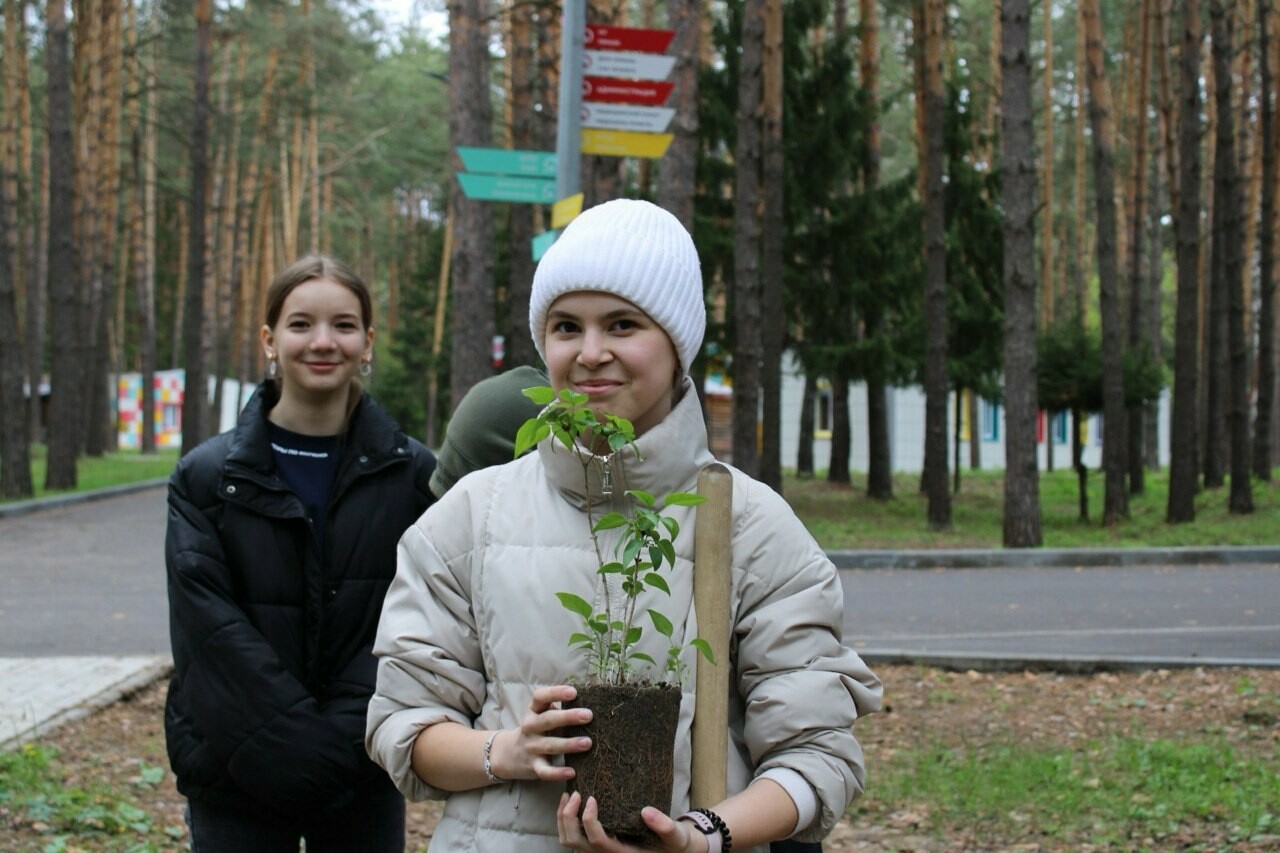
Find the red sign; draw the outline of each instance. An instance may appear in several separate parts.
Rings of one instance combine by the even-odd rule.
[[[656,106],[664,104],[675,86],[674,82],[656,81],[636,81],[605,77],[585,76],[583,80],[583,97],[584,101],[626,103],[631,104]]]
[[[650,29],[634,28],[588,24],[584,34],[584,47],[588,49],[603,50],[637,51],[649,53],[665,53],[674,37],[674,30]]]

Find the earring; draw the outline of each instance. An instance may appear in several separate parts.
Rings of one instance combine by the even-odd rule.
[[[372,372],[372,364],[370,359],[363,361],[358,369],[359,375],[366,378],[370,376]]]
[[[279,369],[277,359],[273,356],[269,358],[266,374],[269,379],[275,379],[279,373]]]

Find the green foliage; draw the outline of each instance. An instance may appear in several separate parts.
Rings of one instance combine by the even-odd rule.
[[[1280,778],[1273,760],[1238,758],[1229,741],[1215,738],[1205,742],[1146,741],[1130,735],[1068,749],[1049,749],[1017,744],[977,752],[938,744],[885,756],[867,800],[924,805],[938,826],[990,827],[1002,837],[1021,837],[1031,832],[1060,844],[1128,847],[1137,839],[1173,842],[1183,825],[1201,822],[1222,823],[1232,827],[1239,843],[1272,836],[1280,822]]]
[[[593,522],[589,499],[587,511],[591,537],[600,563],[599,576],[619,575],[624,598],[619,615],[613,615],[606,593],[605,612],[595,612],[590,603],[574,593],[556,592],[562,606],[582,619],[582,630],[571,634],[567,643],[587,655],[591,675],[606,683],[620,684],[647,671],[658,670],[679,683],[686,677],[688,669],[680,657],[683,647],[674,641],[674,625],[667,616],[651,608],[646,611],[656,631],[668,639],[669,647],[661,668],[651,656],[634,648],[644,633],[636,622],[638,598],[646,588],[670,594],[670,587],[660,571],[665,565],[673,571],[676,561],[674,542],[680,531],[678,521],[658,510],[655,496],[642,490],[628,490],[625,494],[632,502],[627,512],[609,512]],[[589,469],[594,458],[588,446],[610,454],[634,444],[635,434],[631,421],[611,414],[598,414],[590,408],[588,396],[564,389],[558,395],[548,386],[525,389],[523,394],[544,407],[540,414],[526,421],[517,432],[514,456],[519,457],[549,436],[576,455],[583,467],[584,481],[590,496]],[[697,506],[707,499],[697,494],[676,492],[665,497],[664,506]],[[612,561],[603,560],[599,533],[619,530]],[[714,664],[710,645],[699,638],[688,643]],[[637,668],[637,662],[646,665],[643,671]]]
[[[102,849],[157,849],[152,838],[157,830],[149,813],[136,805],[126,793],[97,788],[81,788],[64,780],[57,768],[57,752],[32,742],[12,751],[0,751],[0,813],[44,825],[49,839],[44,850],[64,850],[71,837],[76,840],[78,849],[89,840]],[[135,787],[153,789],[163,777],[164,769],[143,763]]]
[[[1079,317],[1074,315],[1060,319],[1040,331],[1037,338],[1037,381],[1038,397],[1041,407],[1048,411],[1063,411],[1098,412],[1102,407],[1102,370],[1100,338],[1098,332],[1086,330]]]

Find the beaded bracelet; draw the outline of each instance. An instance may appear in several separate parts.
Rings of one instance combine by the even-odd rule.
[[[708,839],[710,853],[731,853],[732,845],[732,840],[729,828],[723,819],[712,810],[700,807],[692,809],[679,817],[678,820],[686,820],[694,824]],[[713,842],[714,837],[718,843]]]
[[[499,784],[505,781],[496,775],[492,770],[491,757],[491,749],[496,736],[505,730],[495,730],[490,734],[485,743],[483,749],[483,769],[486,776],[491,783]]]

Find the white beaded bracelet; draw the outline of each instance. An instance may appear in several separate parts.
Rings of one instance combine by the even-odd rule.
[[[486,776],[491,783],[499,784],[505,781],[493,773],[491,761],[491,749],[496,736],[505,730],[495,730],[490,734],[485,743],[483,749],[483,769]]]

